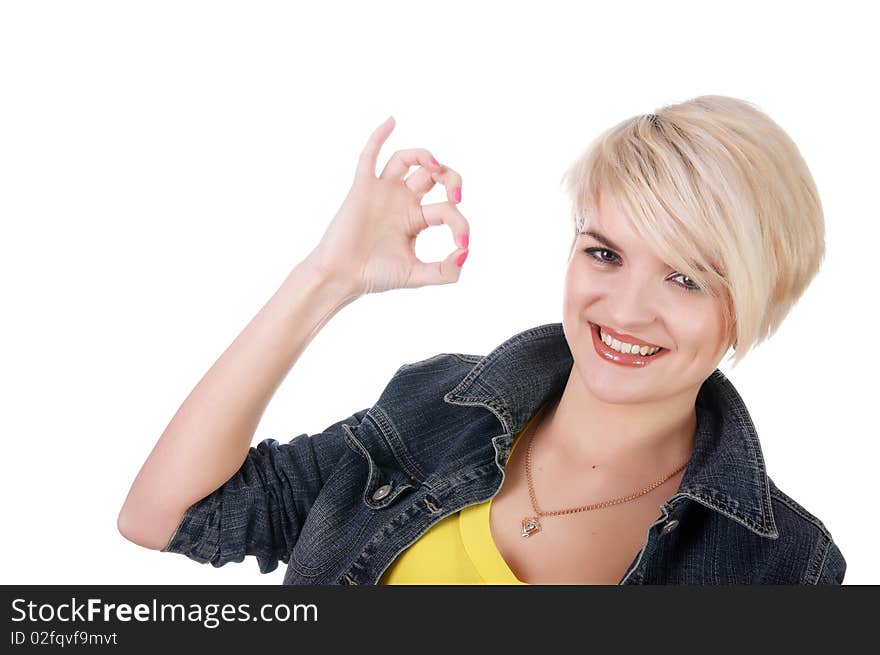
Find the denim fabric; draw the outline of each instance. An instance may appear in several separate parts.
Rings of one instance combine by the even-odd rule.
[[[242,468],[220,488],[188,508],[164,552],[175,552],[217,567],[254,555],[262,574],[276,570],[279,560],[288,566],[282,584],[375,584],[394,558],[442,518],[495,496],[501,485],[505,463],[515,436],[544,401],[561,394],[574,362],[560,323],[550,323],[518,333],[484,356],[445,353],[399,368],[374,404],[314,435],[300,434],[285,445],[269,438],[250,448]],[[658,516],[647,530],[644,544],[619,584],[842,584],[847,563],[822,522],[776,487],[767,475],[757,433],[741,397],[718,368],[702,386],[697,398],[697,439],[678,491],[658,508]],[[662,529],[672,520],[679,522],[674,529]]]

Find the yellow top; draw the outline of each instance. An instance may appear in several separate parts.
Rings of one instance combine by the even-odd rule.
[[[400,553],[380,577],[378,584],[460,584],[522,585],[529,584],[519,580],[510,569],[497,548],[492,537],[489,521],[492,497],[485,502],[469,506],[440,520],[407,549]],[[512,453],[522,434],[526,431],[538,412],[536,412],[516,437],[511,449]]]

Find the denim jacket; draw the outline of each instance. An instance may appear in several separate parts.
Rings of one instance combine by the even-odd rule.
[[[397,556],[442,518],[495,496],[503,482],[506,459],[516,435],[544,401],[562,392],[574,362],[560,323],[549,323],[516,334],[485,356],[443,353],[399,368],[374,404],[313,435],[300,434],[284,445],[271,438],[251,447],[241,468],[222,486],[187,509],[164,552],[176,552],[216,568],[253,554],[262,574],[276,570],[279,560],[287,564],[284,585],[374,584]],[[740,395],[718,368],[701,386],[696,403],[698,435],[678,491],[658,507],[658,518],[647,528],[644,545],[618,584],[842,584],[847,563],[822,522],[780,490],[767,475],[757,433]]]

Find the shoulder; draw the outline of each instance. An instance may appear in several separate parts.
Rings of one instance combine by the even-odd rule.
[[[403,364],[397,370],[389,381],[382,396],[393,395],[395,391],[404,390],[408,393],[419,390],[423,390],[429,392],[444,389],[444,393],[462,381],[469,372],[482,359],[482,356],[459,353],[441,353],[421,360]]]
[[[441,353],[431,357],[411,363],[404,363],[398,370],[396,374],[408,371],[415,371],[430,372],[452,368],[468,370],[481,360],[484,356],[459,353]]]
[[[792,561],[801,562],[803,566],[801,584],[841,584],[846,570],[846,562],[839,548],[825,524],[815,515],[780,489],[768,476],[773,513],[779,534],[778,546]]]
[[[426,422],[443,425],[450,416],[462,409],[444,402],[444,396],[462,382],[483,357],[459,353],[440,353],[425,359],[401,365],[386,384],[372,410],[375,419],[382,413],[390,424],[398,424],[401,430],[407,428],[422,433],[427,429]]]
[[[783,526],[795,531],[805,533],[809,538],[816,539],[822,538],[831,539],[830,532],[821,520],[784,492],[768,477],[769,485],[773,508],[774,516],[781,531]]]

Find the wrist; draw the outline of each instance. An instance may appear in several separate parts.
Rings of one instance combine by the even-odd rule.
[[[311,284],[325,295],[335,298],[342,304],[347,304],[364,294],[357,286],[353,280],[343,274],[323,257],[320,251],[316,248],[304,259],[297,266],[309,280]]]

